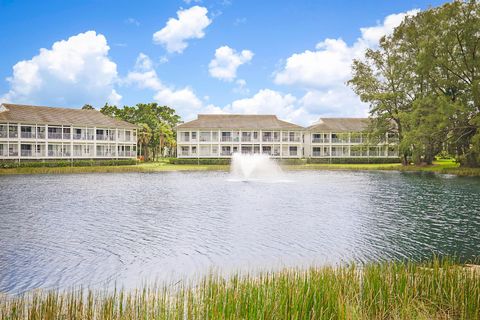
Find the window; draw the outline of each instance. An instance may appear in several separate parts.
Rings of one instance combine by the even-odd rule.
[[[289,149],[289,155],[292,156],[297,156],[298,152],[298,147],[296,146],[290,146]]]
[[[32,126],[21,126],[21,138],[35,138],[35,132],[33,129],[32,131]],[[31,132],[33,131],[33,133]]]
[[[222,146],[221,151],[221,155],[223,156],[227,156],[231,155],[231,147],[229,146]]]
[[[16,124],[12,124],[10,125],[9,126],[9,138],[17,138],[18,136],[18,126]]]
[[[191,132],[191,136],[192,140],[196,140],[197,138],[197,132]]]
[[[69,128],[63,128],[63,139],[71,139],[71,129]]]
[[[192,154],[192,155],[196,155],[197,153],[197,147],[196,146],[192,146],[191,150]]]
[[[181,137],[181,141],[184,142],[189,142],[190,133],[188,132],[181,132],[180,137]]]
[[[315,143],[322,143],[323,141],[323,136],[324,135],[316,133],[318,134],[312,134],[312,142]]]
[[[312,156],[317,157],[321,156],[321,147],[313,147],[312,152]]]
[[[232,141],[231,136],[231,132],[222,132],[221,135],[221,141],[223,142],[227,142]]]
[[[211,138],[211,133],[209,132],[200,132],[200,142],[210,142]]]
[[[51,139],[61,139],[62,137],[62,128],[60,127],[50,127],[49,125],[48,130],[48,138]]]
[[[181,155],[184,156],[188,156],[189,154],[189,147],[187,146],[182,146],[181,149]]]
[[[8,136],[8,130],[7,125],[4,125],[0,124],[0,138],[7,138]]]

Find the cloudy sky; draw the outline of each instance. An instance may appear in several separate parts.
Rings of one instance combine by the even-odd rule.
[[[349,79],[351,61],[369,47],[374,47],[381,36],[389,32],[408,14],[441,4],[442,1],[384,1],[246,0],[144,0],[134,1],[112,0],[30,1],[0,0],[0,102],[6,102],[78,108],[87,103],[100,108],[106,101],[120,106],[153,101],[174,107],[185,120],[193,119],[198,113],[240,113],[275,114],[286,120],[307,124],[321,116],[365,116],[369,110],[344,83]]]

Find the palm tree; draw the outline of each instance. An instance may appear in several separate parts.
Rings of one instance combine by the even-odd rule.
[[[140,152],[139,152],[142,156],[142,149],[143,151],[143,158],[145,161],[148,160],[148,145],[152,137],[152,130],[148,125],[144,123],[140,123],[139,126],[140,128],[138,134],[138,143],[140,147]]]

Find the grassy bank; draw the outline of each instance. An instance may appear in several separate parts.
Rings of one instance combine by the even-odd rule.
[[[118,291],[110,292],[100,291],[44,292],[38,291],[17,297],[0,297],[0,319],[207,319],[480,319],[480,271],[474,267],[459,266],[447,261],[436,260],[426,264],[406,263],[386,263],[370,264],[360,268],[355,266],[334,268],[328,267],[306,270],[288,270],[252,276],[236,275],[226,279],[216,276],[208,276],[195,285],[178,284],[168,287],[153,286],[134,291]]]
[[[135,172],[153,172],[176,171],[198,171],[221,170],[225,171],[229,170],[230,166],[223,164],[172,164],[167,160],[157,162],[141,163],[136,165],[100,166],[70,167],[30,167],[8,168],[0,168],[0,175],[17,174],[50,174],[73,173]],[[302,164],[282,165],[283,170],[348,170],[353,171],[376,170],[385,170],[431,172],[464,176],[480,176],[480,168],[461,168],[458,164],[451,160],[440,160],[434,162],[433,166],[403,166],[399,164]]]

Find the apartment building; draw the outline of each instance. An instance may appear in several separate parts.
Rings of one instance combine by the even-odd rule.
[[[398,158],[398,141],[394,135],[388,134],[374,143],[365,132],[368,126],[368,118],[322,118],[317,122],[307,128],[278,119],[275,115],[198,115],[197,119],[176,126],[177,136],[177,158],[228,158],[234,153],[262,153],[278,158]]]
[[[234,153],[262,153],[281,158],[298,158],[303,157],[303,127],[279,119],[274,115],[198,115],[197,119],[177,126],[177,156],[184,158],[228,158]]]
[[[67,159],[111,159],[136,158],[137,148],[137,127],[133,124],[106,116],[96,110],[87,110],[11,104],[4,103],[0,105],[0,159],[4,160]]]

